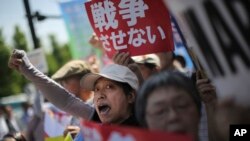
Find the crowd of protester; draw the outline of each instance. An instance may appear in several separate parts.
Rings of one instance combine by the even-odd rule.
[[[228,140],[228,127],[230,123],[249,123],[249,115],[241,116],[250,109],[235,104],[232,99],[217,102],[216,90],[212,83],[208,78],[204,78],[201,71],[194,72],[192,76],[188,77],[183,71],[181,71],[172,64],[163,68],[161,66],[161,59],[155,54],[130,58],[129,53],[116,53],[113,58],[114,64],[108,65],[101,69],[100,73],[96,73],[91,72],[91,67],[86,64],[86,62],[77,60],[69,62],[60,69],[50,78],[36,69],[29,61],[25,52],[20,50],[14,50],[10,57],[9,64],[10,67],[17,70],[35,85],[46,99],[57,107],[73,116],[77,121],[80,118],[106,124],[110,124],[123,125],[141,128],[146,128],[150,130],[157,130],[192,135],[196,141],[209,140]],[[64,135],[70,133],[75,137],[80,131],[80,125],[78,121],[76,124],[70,124],[65,129]],[[166,56],[171,56],[167,62],[174,62],[174,57],[173,53],[167,53]],[[203,130],[200,129],[201,124],[205,125],[207,129]],[[202,116],[206,116],[204,121],[200,123]],[[205,111],[206,115],[201,113]],[[202,134],[200,132],[207,132]]]
[[[147,129],[151,131],[159,131],[191,135],[195,141],[227,141],[229,136],[229,124],[249,124],[250,120],[249,107],[245,107],[236,104],[232,98],[221,100],[217,100],[217,89],[224,89],[215,87],[210,79],[204,75],[205,70],[196,70],[191,73],[185,70],[185,59],[170,52],[143,55],[141,56],[131,57],[129,52],[116,52],[112,58],[113,64],[100,68],[100,64],[94,62],[100,62],[95,58],[89,59],[92,61],[74,60],[69,62],[60,68],[51,78],[39,71],[32,65],[27,56],[26,52],[19,50],[14,50],[9,59],[9,67],[16,70],[34,84],[39,91],[38,96],[42,96],[60,110],[72,116],[64,131],[64,136],[70,133],[74,139],[80,134],[80,120],[82,119],[104,124],[112,125],[127,126]],[[5,122],[8,123],[6,127],[1,127],[1,130],[6,128],[6,135],[2,136],[3,141],[15,140],[18,141],[35,141],[44,140],[43,136],[44,112],[54,109],[50,107],[40,109],[41,113],[35,114],[30,118],[26,132],[21,132],[14,120],[8,107],[1,106],[0,112],[0,116],[4,115]],[[97,48],[101,48],[101,44],[94,33],[90,43]]]

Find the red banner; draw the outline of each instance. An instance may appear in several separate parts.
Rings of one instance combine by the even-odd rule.
[[[108,56],[111,57],[117,51],[126,52],[130,52],[131,56],[147,54],[151,53],[172,51],[174,49],[171,26],[170,16],[162,0],[153,1],[153,0],[92,0],[85,3],[85,5],[89,20],[95,32],[99,38],[103,42],[103,46]]]
[[[113,126],[107,125],[97,124],[97,123],[82,121],[82,126],[83,140],[90,141],[192,141],[192,139],[190,136],[177,134],[162,132],[155,132],[149,131],[145,129],[133,128],[117,126],[111,125]]]

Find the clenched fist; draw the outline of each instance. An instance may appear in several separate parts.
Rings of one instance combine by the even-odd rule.
[[[27,55],[26,54],[23,50],[13,50],[13,51],[9,59],[8,66],[12,69],[18,70],[19,72],[20,67],[24,62],[23,57]]]

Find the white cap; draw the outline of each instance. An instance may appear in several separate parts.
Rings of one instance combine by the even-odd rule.
[[[97,80],[102,77],[119,82],[127,83],[135,90],[137,90],[139,87],[139,82],[137,76],[127,67],[120,65],[116,64],[112,64],[103,68],[100,72],[101,73],[92,73],[86,74],[86,75],[82,77],[81,82],[81,87],[82,87],[87,90],[92,90],[94,89],[94,85]]]
[[[150,64],[154,64],[156,66],[160,67],[160,60],[158,56],[154,54],[146,54],[148,55],[135,56],[131,58],[137,63],[142,64],[146,64],[146,63]]]

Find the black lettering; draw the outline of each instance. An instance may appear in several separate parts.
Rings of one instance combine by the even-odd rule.
[[[250,1],[248,0],[224,0],[224,3],[233,19],[236,24],[238,29],[241,33],[249,48],[250,50]],[[242,9],[245,13],[246,19],[248,20],[245,25],[243,22],[237,14],[238,13],[236,9],[235,4],[237,4],[238,3],[241,7]]]
[[[191,10],[187,10],[184,14],[186,19],[187,19],[187,23],[188,23],[190,28],[193,33],[195,38],[196,38],[198,45],[199,43],[200,49],[206,60],[211,71],[213,76],[224,76],[224,72],[218,61],[218,60],[212,49],[211,45],[206,37],[202,28],[194,13],[195,12]]]
[[[249,69],[250,67],[250,63],[249,59],[245,53],[237,40],[225,21],[223,17],[219,12],[215,5],[210,1],[205,1],[204,4],[208,18],[209,18],[215,34],[222,50],[225,56],[227,62],[232,72],[235,73],[237,72],[237,69],[233,60],[234,57],[237,56],[242,60]],[[226,38],[225,36],[227,36],[229,40],[228,43],[224,40],[222,40]],[[224,34],[222,36],[222,33],[226,33]]]

